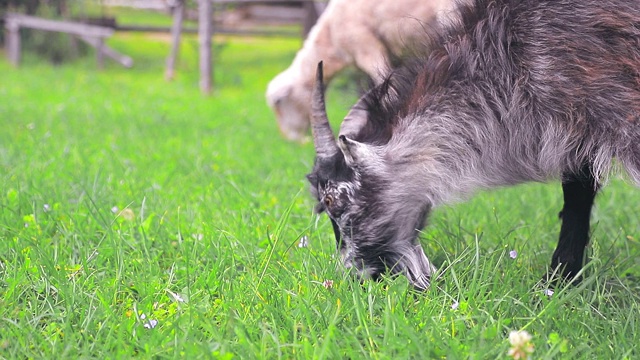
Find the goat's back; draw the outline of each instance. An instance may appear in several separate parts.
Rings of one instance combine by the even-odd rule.
[[[636,182],[640,185],[640,1],[616,0],[475,0],[473,4],[461,6],[460,16],[447,31],[435,35],[431,53],[428,57],[416,60],[390,77],[387,87],[379,87],[369,100],[369,112],[377,115],[370,120],[393,130],[385,132],[397,148],[416,141],[417,127],[432,128],[433,124],[416,125],[399,120],[408,118],[423,119],[427,113],[447,113],[451,123],[441,125],[457,136],[467,138],[487,158],[514,158],[523,173],[504,183],[531,180],[542,180],[579,168],[586,162],[593,164],[594,176],[605,174],[614,156],[619,159]]]

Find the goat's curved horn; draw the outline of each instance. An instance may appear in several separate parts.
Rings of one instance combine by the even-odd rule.
[[[318,63],[316,75],[316,82],[313,90],[312,97],[311,119],[312,131],[317,158],[328,158],[334,156],[339,150],[333,133],[328,120],[325,103],[323,77],[323,65],[322,61]]]
[[[350,110],[344,119],[340,127],[339,136],[343,135],[348,137],[353,138],[357,135],[366,124],[368,115],[366,108],[366,102],[365,100],[370,93],[365,93]]]

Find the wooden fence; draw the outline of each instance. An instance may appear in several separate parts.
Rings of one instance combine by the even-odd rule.
[[[171,29],[154,28],[150,29],[111,27],[99,26],[67,21],[51,20],[36,17],[10,13],[5,16],[5,25],[8,35],[6,43],[8,56],[11,62],[17,67],[20,62],[20,28],[27,28],[66,33],[77,37],[96,49],[98,66],[102,67],[104,63],[104,56],[110,57],[125,67],[133,66],[133,60],[129,57],[119,53],[105,44],[105,40],[113,34],[115,30],[136,30],[171,31],[172,37],[171,51],[167,60],[166,77],[170,80],[174,75],[174,69],[180,41],[181,33],[185,30],[182,26],[184,14],[184,0],[174,0],[170,2],[175,5],[171,10],[173,17],[173,23]],[[263,6],[258,12],[264,17],[289,16],[293,21],[302,23],[304,37],[308,33],[317,20],[327,1],[319,0],[198,0],[198,29],[187,29],[198,33],[200,48],[200,88],[205,93],[211,93],[213,69],[211,40],[214,33],[224,33],[242,35],[272,35],[281,36],[286,34],[276,31],[269,32],[263,29],[255,31],[244,29],[214,29],[213,22],[214,8],[223,6],[242,5]],[[291,9],[292,4],[297,8]],[[267,11],[268,6],[272,9]]]
[[[295,19],[302,22],[304,37],[308,33],[317,20],[321,11],[315,6],[318,1],[312,0],[291,0],[287,1],[279,0],[198,0],[198,33],[200,49],[199,57],[200,77],[200,88],[203,93],[210,94],[212,90],[213,77],[213,67],[211,43],[211,39],[214,33],[220,33],[213,25],[213,17],[214,5],[266,5],[270,6],[295,5],[300,6],[301,10]],[[184,15],[184,0],[176,0],[173,10],[172,42],[170,54],[167,60],[165,75],[166,79],[172,79],[174,75],[174,69],[179,46],[182,29],[182,23]]]
[[[31,16],[12,13],[5,14],[5,25],[8,35],[6,40],[7,52],[10,61],[15,66],[19,66],[21,55],[20,28],[28,28],[46,31],[59,32],[66,33],[77,37],[96,49],[98,67],[102,68],[104,64],[104,56],[110,57],[117,62],[126,67],[131,67],[134,61],[129,57],[119,53],[105,44],[105,39],[113,35],[114,29],[110,28],[67,21],[52,20]]]

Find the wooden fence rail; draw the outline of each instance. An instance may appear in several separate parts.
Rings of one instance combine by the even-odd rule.
[[[274,6],[291,5],[296,5],[300,6],[300,11],[293,12],[293,18],[302,23],[304,37],[306,36],[317,20],[324,7],[316,8],[318,2],[313,0],[291,0],[287,1],[269,0],[198,0],[198,16],[199,54],[200,88],[203,93],[210,94],[212,90],[213,63],[212,59],[211,38],[214,33],[224,33],[213,27],[213,9],[212,4],[217,5],[223,4],[228,5],[233,4],[262,5]],[[166,62],[165,76],[168,80],[172,79],[175,73],[175,65],[178,52],[182,28],[184,5],[184,0],[176,0],[173,11],[172,41],[171,50]],[[272,16],[279,15],[287,8],[281,8],[272,12]],[[255,33],[265,35],[264,31]],[[239,34],[236,30],[234,33]]]
[[[5,16],[5,24],[8,34],[6,46],[9,59],[15,66],[19,66],[20,60],[21,45],[19,32],[20,28],[29,28],[39,30],[65,33],[76,36],[96,49],[98,67],[103,67],[104,56],[108,56],[125,67],[131,67],[134,61],[129,57],[121,54],[110,48],[104,43],[105,39],[114,34],[114,29],[110,28],[67,21],[53,20],[13,13],[7,13]]]
[[[293,35],[290,31],[275,30],[225,29],[213,29],[213,19],[214,5],[220,6],[233,5],[275,6],[280,8],[267,11],[260,10],[261,15],[268,17],[277,15],[281,16],[283,12],[293,19],[301,22],[305,37],[326,5],[326,1],[318,0],[198,0],[198,29],[182,29],[184,6],[184,0],[174,0],[172,9],[173,21],[171,29],[151,27],[147,28],[134,27],[130,28],[116,26],[117,30],[148,31],[172,31],[172,41],[171,49],[167,62],[165,75],[167,79],[173,78],[176,59],[179,47],[181,32],[197,31],[199,35],[200,51],[199,61],[200,75],[200,87],[203,93],[211,93],[213,69],[211,39],[214,33],[225,33],[241,35],[253,35],[282,36]],[[8,56],[11,62],[17,67],[20,62],[20,38],[19,29],[23,27],[47,31],[63,32],[79,38],[96,49],[98,66],[102,68],[105,55],[126,67],[130,67],[134,64],[131,58],[121,54],[105,45],[105,39],[114,34],[114,28],[99,26],[67,21],[51,20],[12,13],[8,13],[5,17],[5,24],[8,34],[6,43]],[[286,7],[294,5],[293,9]]]

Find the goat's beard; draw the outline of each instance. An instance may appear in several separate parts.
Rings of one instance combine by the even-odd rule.
[[[420,243],[416,239],[403,241],[401,246],[396,246],[393,252],[384,251],[379,255],[373,255],[367,252],[373,250],[364,251],[353,244],[348,236],[342,236],[338,244],[341,259],[345,269],[350,270],[355,272],[361,281],[370,279],[379,280],[381,275],[386,271],[389,271],[391,275],[405,275],[409,281],[416,289],[421,291],[425,290],[429,287],[431,279],[437,270],[430,261],[426,255]]]
[[[437,270],[431,263],[424,252],[422,246],[419,244],[414,244],[412,249],[407,249],[407,252],[403,254],[402,258],[399,260],[399,264],[402,264],[402,271],[407,277],[414,287],[415,287],[419,290],[425,290],[429,287],[431,278]]]

